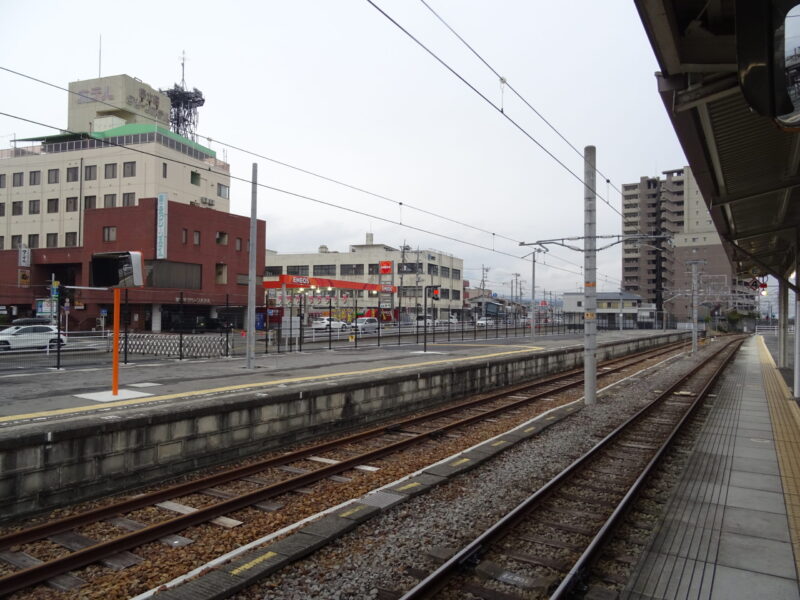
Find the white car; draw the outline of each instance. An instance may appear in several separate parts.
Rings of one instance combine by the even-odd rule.
[[[355,324],[358,332],[363,333],[374,332],[378,330],[379,323],[376,317],[358,317]]]
[[[430,317],[426,317],[419,315],[416,318],[416,323],[418,327],[423,327],[427,325],[428,327],[432,327],[434,322]]]
[[[67,342],[64,335],[59,336],[57,327],[50,325],[15,325],[0,331],[0,351],[6,351],[23,349],[42,348],[48,348],[55,349],[59,344],[63,346]]]
[[[349,325],[345,322],[327,317],[314,318],[311,324],[311,329],[324,329],[345,330],[349,328]]]
[[[495,325],[495,323],[494,319],[485,317],[482,317],[477,320],[476,325],[478,327],[491,327]]]

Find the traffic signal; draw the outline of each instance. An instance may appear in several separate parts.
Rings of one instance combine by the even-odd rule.
[[[432,290],[432,298],[435,302],[436,301],[440,299],[440,288],[435,286]]]
[[[141,252],[131,251],[129,252],[114,252],[96,253],[92,255],[90,270],[91,285],[97,287],[117,287],[122,288],[143,286],[143,264]]]

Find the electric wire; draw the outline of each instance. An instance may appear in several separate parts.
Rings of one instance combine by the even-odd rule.
[[[519,240],[500,234],[436,213],[415,206],[359,187],[267,156],[205,135],[197,134],[197,136],[229,148],[317,178],[393,203],[399,207],[407,207],[419,212],[462,226],[515,243],[520,244]],[[93,100],[93,101],[118,110],[123,108],[101,99],[96,99],[44,80],[0,65],[0,69],[7,72],[79,97]],[[582,268],[581,265],[557,255],[550,255],[555,259],[560,260],[568,264]],[[148,115],[144,116],[157,125],[158,120]],[[46,127],[53,127],[49,125],[42,125]]]
[[[265,189],[309,201],[326,206],[413,230],[498,254],[521,260],[527,260],[522,257],[514,254],[426,229],[404,223],[356,209],[343,206],[296,192],[256,182],[256,186]],[[104,145],[124,148],[137,153],[197,169],[196,165],[183,161],[107,140],[98,140]],[[51,129],[74,135],[83,135],[31,119],[0,111],[0,116],[4,116]],[[253,181],[249,179],[214,170],[210,166],[205,172],[228,177],[231,179],[252,185]],[[553,265],[545,265],[551,268],[580,276],[582,273]]]
[[[598,193],[596,189],[592,189],[584,180],[557,157],[515,120],[507,114],[452,67],[429,48],[371,0],[365,0],[368,3],[424,50],[447,70],[508,121],[526,137],[535,144],[553,160],[579,182],[592,192],[615,212],[621,216],[623,215],[606,199]]]
[[[495,69],[458,33],[424,0],[419,1],[458,39],[500,80],[503,81],[503,85],[508,87],[514,94],[521,101],[532,111],[563,141],[580,157],[583,158],[583,153],[568,140],[559,130],[524,97]],[[621,191],[611,182],[609,178],[598,169],[594,170],[621,195]]]

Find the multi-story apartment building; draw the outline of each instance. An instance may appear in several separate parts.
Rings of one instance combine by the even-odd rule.
[[[22,243],[33,249],[82,246],[82,226],[85,210],[137,205],[139,198],[167,194],[169,201],[211,207],[224,212],[229,212],[229,166],[216,158],[215,152],[170,131],[163,119],[163,113],[169,116],[170,101],[166,95],[129,76],[121,75],[70,84],[70,88],[83,96],[69,95],[69,129],[61,134],[24,140],[27,144],[0,151],[0,249],[15,249]]]
[[[331,251],[325,246],[320,246],[317,253],[283,253],[267,252],[264,281],[276,281],[279,275],[318,277],[363,283],[397,286],[397,295],[368,293],[364,290],[346,289],[319,290],[318,294],[328,297],[339,315],[352,317],[352,310],[357,307],[359,313],[375,314],[380,307],[384,316],[391,314],[393,319],[406,319],[408,315],[422,314],[426,303],[428,315],[434,318],[445,318],[452,313],[461,319],[464,298],[463,275],[463,260],[441,251],[413,249],[408,246],[400,248],[374,243],[372,234],[367,233],[365,244],[350,245],[348,252]],[[330,308],[328,299],[315,304],[312,300],[306,313],[309,317],[324,313]],[[423,299],[425,286],[440,286],[440,300]],[[285,304],[288,300],[276,290],[273,300],[277,305]]]
[[[691,260],[697,260],[700,273],[699,301],[706,307],[700,314],[723,308],[736,308],[747,311],[753,302],[752,294],[736,277],[690,168],[663,171],[664,178],[642,177],[638,183],[623,184],[623,234],[669,235],[670,241],[623,242],[622,280],[625,291],[638,294],[647,302],[654,303],[658,312],[665,311],[679,321],[689,320],[691,312]]]
[[[638,183],[623,184],[623,235],[668,235],[673,236],[683,229],[684,203],[683,197],[685,178],[683,169],[664,171],[665,178],[642,177]],[[663,310],[664,290],[672,288],[674,281],[674,256],[664,239],[646,242],[623,241],[623,253],[622,278],[624,291],[640,295],[646,302],[655,303],[658,311]]]

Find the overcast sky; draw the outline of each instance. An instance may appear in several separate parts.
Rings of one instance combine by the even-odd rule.
[[[249,180],[253,161],[259,164],[259,182],[371,215],[367,216],[260,188],[257,214],[267,221],[267,247],[282,252],[315,251],[321,244],[343,252],[371,231],[377,243],[439,249],[465,259],[465,277],[477,286],[482,265],[489,267],[488,286],[507,294],[512,273],[520,273],[530,290],[530,263],[513,257],[529,252],[514,242],[583,235],[583,185],[541,148],[364,0],[313,0],[242,2],[24,2],[0,0],[5,27],[0,40],[1,65],[59,85],[98,76],[98,45],[102,34],[102,76],[126,73],[162,89],[180,81],[180,53],[187,52],[186,83],[203,91],[207,103],[200,111],[198,141],[227,156],[232,176]],[[577,148],[596,145],[599,169],[616,186],[684,166],[685,159],[656,90],[657,65],[632,2],[623,0],[562,3],[542,0],[429,0],[429,5]],[[498,107],[501,102],[501,82],[419,2],[415,0],[374,0],[385,11]],[[66,128],[67,94],[0,70],[1,111]],[[502,95],[503,111],[579,177],[583,178],[583,160],[506,88]],[[583,254],[555,247],[537,268],[537,290],[579,291]],[[599,255],[598,290],[619,290],[620,254],[618,246]],[[362,188],[406,206],[338,186],[226,147],[226,143]],[[0,147],[9,147],[13,135],[23,138],[55,131],[0,116]],[[598,199],[598,234],[620,234],[620,216]],[[232,181],[232,213],[250,215],[250,185]],[[619,210],[621,197],[598,175],[597,192]],[[496,235],[443,220],[410,208],[422,208]]]

